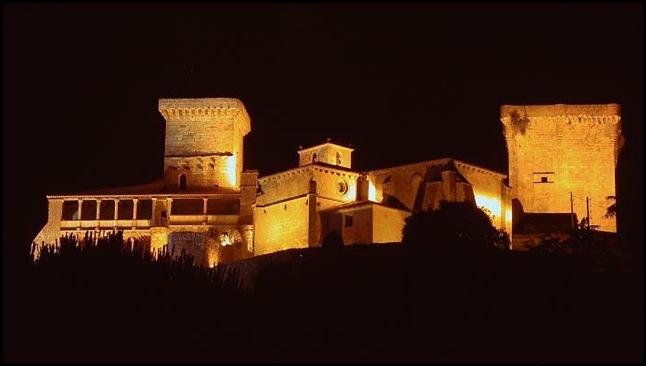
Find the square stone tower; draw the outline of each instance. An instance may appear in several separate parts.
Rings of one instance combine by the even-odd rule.
[[[509,155],[509,181],[516,210],[520,208],[527,213],[570,213],[572,205],[579,222],[587,215],[585,198],[589,198],[590,224],[597,225],[600,231],[616,232],[616,218],[603,218],[611,202],[606,197],[615,195],[615,170],[619,153],[622,146],[620,106],[616,104],[586,105],[570,105],[559,104],[525,106],[501,105],[501,119]]]
[[[338,166],[351,169],[351,156],[353,149],[329,142],[307,148],[301,149],[298,151],[299,157],[299,166],[302,166],[314,163],[321,163]]]
[[[230,98],[200,98],[198,99],[159,99],[159,110],[166,120],[164,171],[164,183],[168,189],[189,190],[218,187],[238,189],[240,185],[243,160],[243,138],[250,130],[250,119],[241,100]]]

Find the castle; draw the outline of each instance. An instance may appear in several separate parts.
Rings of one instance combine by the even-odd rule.
[[[242,102],[231,98],[203,98],[199,99],[160,99],[159,110],[166,122],[163,178],[143,185],[48,196],[48,221],[33,241],[37,246],[54,243],[63,235],[122,230],[125,238],[149,238],[152,251],[167,247],[175,252],[184,250],[193,255],[200,265],[209,266],[287,249],[320,246],[325,235],[334,230],[341,234],[345,244],[399,242],[406,217],[416,212],[437,207],[441,201],[473,201],[489,214],[495,227],[504,230],[513,238],[513,228],[534,216],[563,214],[574,226],[576,218],[588,217],[589,206],[580,203],[580,198],[588,198],[596,204],[590,221],[603,231],[616,232],[615,217],[605,218],[600,207],[606,197],[615,195],[615,168],[622,143],[619,104],[585,105],[501,106],[501,120],[509,154],[509,176],[451,158],[444,158],[370,171],[353,170],[351,162],[352,149],[330,142],[298,150],[299,167],[259,178],[257,171],[243,169],[243,139],[251,130],[250,118]]]

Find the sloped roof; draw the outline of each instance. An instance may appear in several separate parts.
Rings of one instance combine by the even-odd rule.
[[[70,197],[93,196],[100,196],[149,195],[184,194],[188,195],[199,194],[230,194],[239,193],[239,191],[230,188],[208,187],[200,187],[192,188],[190,187],[185,190],[179,190],[178,187],[165,187],[163,179],[159,179],[152,182],[138,185],[115,187],[104,188],[73,192],[66,192],[49,195],[46,197]]]
[[[452,160],[449,160],[445,163],[437,165],[433,165],[428,168],[426,173],[425,182],[441,182],[442,178],[441,173],[445,171],[451,171],[456,173],[456,182],[469,182],[459,171]]]
[[[344,204],[332,207],[327,208],[319,211],[320,212],[326,212],[355,207],[364,206],[368,206],[375,205],[403,211],[410,212],[405,206],[399,207],[394,207],[383,203],[366,200],[361,201],[357,201]]]
[[[420,165],[424,165],[424,164],[433,166],[438,165],[443,165],[447,164],[452,161],[457,168],[457,165],[461,165],[473,168],[477,170],[505,178],[507,177],[507,175],[485,168],[456,159],[448,157],[429,160],[395,166],[367,171],[368,174],[372,174],[390,171],[394,170],[407,168],[413,166]]]

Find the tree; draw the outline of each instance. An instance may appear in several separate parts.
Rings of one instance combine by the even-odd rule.
[[[497,248],[509,249],[509,237],[505,232],[494,227],[489,216],[472,202],[442,202],[437,210],[422,211],[413,215],[406,219],[406,224],[403,230],[403,244],[410,248],[427,250],[432,249],[467,248],[493,249]]]
[[[333,230],[328,233],[325,236],[322,242],[322,247],[326,249],[330,249],[333,250],[342,248],[344,245],[343,240],[341,236],[336,230]]]
[[[609,206],[607,207],[605,215],[602,217],[607,218],[615,217],[616,215],[616,196],[607,196],[606,199],[614,202]]]

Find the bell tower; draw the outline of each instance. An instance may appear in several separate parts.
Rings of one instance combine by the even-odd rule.
[[[195,99],[159,99],[159,110],[166,121],[164,168],[164,182],[167,189],[192,190],[217,187],[239,189],[243,164],[243,137],[250,132],[250,118],[242,102],[233,98],[199,98]]]

